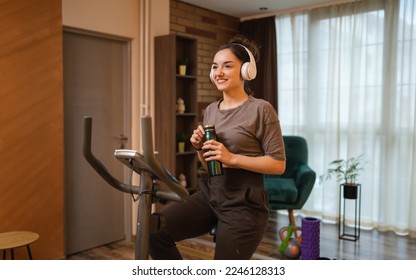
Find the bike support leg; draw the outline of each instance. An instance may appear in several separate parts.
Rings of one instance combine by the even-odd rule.
[[[135,259],[140,260],[147,260],[149,257],[149,240],[150,226],[150,222],[152,207],[152,201],[153,181],[149,174],[145,172],[141,172],[140,177],[140,186],[141,190],[139,196],[139,202],[137,224],[137,232],[135,256]]]

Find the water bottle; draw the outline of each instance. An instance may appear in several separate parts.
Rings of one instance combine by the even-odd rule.
[[[221,162],[216,160],[212,160],[214,161],[207,161],[207,167],[209,176],[215,176],[222,175],[223,173],[223,167]],[[206,141],[211,140],[218,140],[215,130],[215,126],[213,125],[205,125],[204,129],[205,131],[205,139]]]

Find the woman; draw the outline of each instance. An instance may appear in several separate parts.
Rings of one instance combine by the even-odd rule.
[[[216,248],[214,259],[250,259],[261,241],[268,222],[268,201],[263,182],[263,174],[283,174],[286,164],[284,147],[279,120],[273,107],[266,101],[254,98],[245,82],[256,77],[255,58],[258,54],[258,49],[253,43],[241,36],[237,36],[219,48],[214,57],[210,76],[211,80],[223,94],[222,99],[209,105],[206,109],[203,124],[214,124],[219,141],[212,140],[204,141],[204,130],[201,124],[193,132],[190,141],[198,153],[200,161],[206,166],[207,161],[216,160],[222,162],[224,169],[224,175],[210,177],[186,202],[173,204],[160,213],[166,220],[166,227],[150,235],[150,253],[153,259],[178,259],[182,258],[174,242],[205,234],[216,224]]]

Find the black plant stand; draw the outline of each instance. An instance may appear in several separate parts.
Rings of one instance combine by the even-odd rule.
[[[361,184],[354,184],[353,186],[344,184],[340,184],[339,195],[340,198],[339,203],[339,218],[338,222],[339,226],[339,238],[342,239],[352,241],[357,241],[360,237],[360,226],[361,204]],[[355,212],[354,224],[354,228],[349,230],[346,229],[345,220],[346,206],[347,202],[353,200],[354,200]]]

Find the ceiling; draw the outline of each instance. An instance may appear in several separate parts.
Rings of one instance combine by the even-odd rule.
[[[315,5],[327,2],[333,2],[337,0],[180,0],[180,1],[195,5],[213,11],[221,13],[239,18],[250,17],[258,17],[262,15],[269,14],[279,11],[308,6]],[[264,7],[268,10],[259,10]]]

